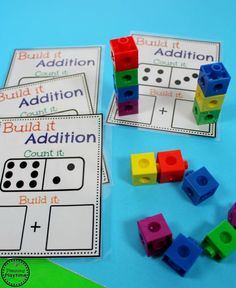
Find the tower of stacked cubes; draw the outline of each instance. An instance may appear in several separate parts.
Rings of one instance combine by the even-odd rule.
[[[110,40],[111,55],[113,64],[113,71],[114,85],[116,101],[118,109],[118,115],[121,116],[129,115],[133,114],[137,114],[139,110],[139,98],[138,75],[138,50],[136,45],[132,36],[120,38]]]
[[[200,66],[200,71],[198,79],[198,83],[195,95],[194,103],[193,108],[193,113],[197,124],[200,125],[205,124],[216,123],[218,119],[230,81],[231,78],[229,74],[222,63],[214,63]]]

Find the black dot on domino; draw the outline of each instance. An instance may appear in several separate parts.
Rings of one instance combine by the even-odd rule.
[[[35,161],[32,163],[32,167],[36,169],[36,167],[37,169],[40,165],[39,161]]]
[[[192,76],[194,78],[198,78],[198,74],[197,73],[193,73]]]
[[[13,175],[12,171],[8,171],[7,173],[6,171],[5,177],[9,179],[9,177],[10,179]]]
[[[23,169],[27,167],[27,162],[26,161],[22,161],[20,164],[20,168],[22,168]]]
[[[31,176],[32,178],[36,178],[38,175],[38,171],[35,170],[31,172]]]
[[[18,180],[16,184],[17,188],[22,188],[24,186],[24,182],[21,180],[19,180],[19,182]]]
[[[146,77],[145,75],[142,79],[143,81],[147,81],[148,79],[147,75]]]
[[[7,165],[7,168],[10,169],[14,168],[15,164],[15,163],[11,161],[11,163],[10,161]]]
[[[176,80],[175,83],[176,85],[180,85],[181,83],[181,81],[180,80]]]
[[[159,74],[163,74],[164,72],[164,70],[160,69],[156,72]]]
[[[162,79],[161,78],[157,78],[156,81],[157,83],[161,83],[162,81]]]
[[[72,163],[71,163],[67,165],[67,169],[70,171],[73,171],[75,169],[75,165]]]
[[[53,183],[55,184],[59,184],[61,180],[62,179],[58,176],[55,176],[53,179]]]
[[[5,188],[9,188],[11,186],[11,182],[9,181],[5,181],[3,184],[4,189]]]
[[[190,81],[190,78],[186,76],[185,78],[184,76],[184,81],[186,82]]]
[[[37,185],[37,181],[33,180],[31,181],[30,181],[29,185],[31,188],[35,188]]]
[[[150,72],[150,68],[146,67],[148,68],[146,68],[143,70],[147,73]]]

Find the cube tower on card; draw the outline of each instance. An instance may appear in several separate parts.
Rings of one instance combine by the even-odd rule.
[[[199,75],[198,80],[197,88],[195,94],[193,109],[193,113],[196,121],[198,125],[214,123],[217,122],[224,100],[231,78],[229,74],[222,63],[214,63],[201,66]]]
[[[139,100],[138,77],[138,50],[136,45],[132,36],[115,39],[110,40],[111,55],[113,63],[113,74],[115,94],[118,111],[119,116],[131,115],[132,114],[137,114],[139,109]]]

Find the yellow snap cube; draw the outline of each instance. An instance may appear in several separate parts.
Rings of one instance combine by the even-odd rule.
[[[131,163],[132,183],[134,185],[141,185],[152,184],[157,183],[157,170],[154,151],[150,153],[132,154],[131,155]]]
[[[216,110],[220,110],[223,104],[225,95],[224,94],[220,95],[205,97],[205,96],[200,86],[198,84],[197,87],[195,94],[195,98],[198,104],[199,108],[201,112],[206,112]]]

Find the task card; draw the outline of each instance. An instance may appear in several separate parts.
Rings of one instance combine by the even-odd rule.
[[[100,256],[101,188],[102,146],[102,114],[89,115],[25,118],[0,118],[0,150],[5,152],[0,154],[0,172],[1,176],[0,189],[0,223],[1,227],[0,248],[0,257],[45,257]]]
[[[59,77],[79,73],[85,73],[89,89],[93,110],[95,113],[97,110],[99,92],[101,60],[101,54],[102,46],[93,46],[89,47],[61,48],[26,49],[16,49],[12,58],[11,64],[5,84],[7,86],[19,85],[23,79],[29,77],[29,82],[33,82],[37,81],[40,76],[42,81],[46,77],[50,78],[55,77]]]
[[[216,137],[216,124],[202,125],[198,126],[195,121],[192,110],[200,65],[208,63],[218,62],[220,53],[220,43],[214,42],[201,41],[140,34],[133,34],[139,53],[139,114],[123,116],[118,116],[116,103],[114,95],[112,100],[107,119],[107,123],[144,128],[145,129],[157,130],[171,132],[211,137]]]
[[[39,82],[13,87],[6,88],[0,90],[0,117],[10,117],[14,116],[19,117],[30,117],[52,115],[68,115],[91,114],[93,113],[91,101],[84,73],[77,74],[56,78],[49,79]],[[105,162],[103,159],[102,179],[104,183],[109,183],[109,178]]]

